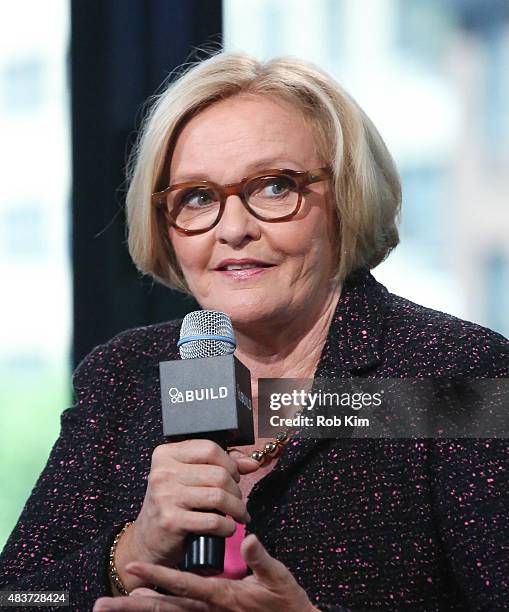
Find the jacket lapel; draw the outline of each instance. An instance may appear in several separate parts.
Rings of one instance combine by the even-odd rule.
[[[326,342],[314,378],[350,378],[354,376],[363,376],[373,371],[381,361],[382,327],[385,310],[387,306],[388,291],[384,286],[377,282],[368,270],[361,270],[348,277],[343,286],[341,295],[336,308]],[[289,442],[274,469],[270,472],[254,486],[249,497],[250,503],[250,513],[256,512],[257,502],[267,487],[277,491],[279,482],[287,479],[290,472],[296,470],[311,453],[316,452],[331,441],[327,439],[296,438]]]

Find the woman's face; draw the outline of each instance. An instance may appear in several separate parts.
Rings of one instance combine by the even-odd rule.
[[[236,195],[228,197],[223,215],[218,225],[203,234],[188,236],[180,234],[170,227],[170,239],[190,290],[203,308],[225,311],[237,326],[256,323],[283,324],[309,314],[314,316],[331,293],[330,280],[335,270],[331,204],[326,194],[330,191],[328,180],[308,186],[299,213],[290,221],[274,223],[260,221],[250,214]],[[239,95],[213,104],[191,119],[178,137],[170,168],[171,184],[192,180],[209,180],[221,185],[237,182],[245,177],[266,169],[282,168],[307,171],[324,165],[318,154],[313,130],[302,114],[290,104],[267,97]],[[237,264],[252,264],[250,269],[234,270],[225,268]]]

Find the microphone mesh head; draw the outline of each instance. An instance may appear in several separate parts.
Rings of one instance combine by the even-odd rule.
[[[189,337],[194,336],[223,336],[231,339],[230,342],[222,340],[216,339],[199,338],[185,342],[179,346],[179,351],[182,359],[197,358],[225,355],[233,353],[235,349],[235,337],[232,324],[230,318],[224,312],[209,310],[193,311],[185,316],[183,320],[180,332],[180,341],[184,340]]]

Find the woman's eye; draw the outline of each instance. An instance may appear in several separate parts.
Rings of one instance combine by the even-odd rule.
[[[181,206],[195,207],[196,208],[203,207],[212,204],[214,201],[214,199],[210,193],[205,189],[193,189],[183,193],[180,198],[180,202]]]
[[[272,178],[265,181],[264,185],[260,191],[264,197],[276,197],[284,195],[288,193],[291,189],[291,184],[289,180],[285,178]]]

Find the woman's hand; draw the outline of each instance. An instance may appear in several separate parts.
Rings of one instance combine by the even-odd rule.
[[[135,522],[125,531],[118,544],[115,557],[116,567],[122,581],[128,590],[147,583],[142,581],[133,574],[126,573],[125,566],[131,561],[141,561],[169,566],[176,566],[183,557],[186,534],[207,534],[228,537],[235,532],[235,521],[245,523],[250,520],[239,486],[240,475],[255,471],[258,467],[257,462],[234,450],[230,456],[217,444],[208,440],[189,440],[183,442],[162,444],[154,449],[146,493],[141,510]],[[221,511],[226,517],[210,511]]]
[[[174,594],[171,596],[160,595],[149,589],[136,589],[130,597],[98,599],[92,612],[111,612],[115,611],[134,612],[307,612],[317,610],[289,571],[282,563],[271,557],[254,535],[248,535],[241,545],[241,554],[254,573],[241,580],[232,580],[219,578],[201,577],[190,573],[166,568],[162,566],[136,562],[128,565],[127,571],[147,582],[161,587]]]

